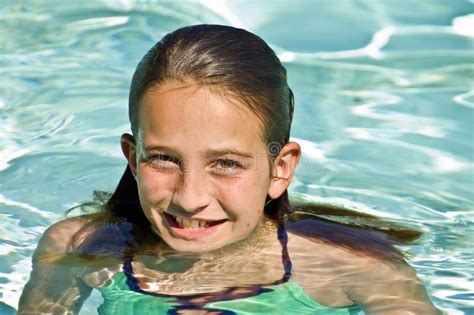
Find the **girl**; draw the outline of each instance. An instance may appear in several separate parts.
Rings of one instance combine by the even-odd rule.
[[[33,257],[33,271],[20,299],[19,314],[32,312],[62,314],[77,313],[94,287],[101,291],[105,301],[98,311],[103,314],[254,314],[312,314],[317,313],[348,314],[360,308],[371,314],[436,314],[422,284],[397,250],[380,234],[296,214],[291,216],[287,190],[300,158],[300,146],[288,140],[293,112],[293,95],[287,83],[286,71],[271,48],[260,38],[244,30],[219,25],[198,25],[179,29],[167,35],[147,53],[136,69],[130,89],[129,114],[133,136],[125,133],[120,141],[128,166],[115,192],[97,213],[70,218],[51,226],[44,234]]]

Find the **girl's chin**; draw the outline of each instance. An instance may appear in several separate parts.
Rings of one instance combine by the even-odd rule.
[[[172,249],[176,251],[183,252],[195,253],[202,252],[208,252],[226,248],[231,249],[235,246],[239,247],[244,244],[247,244],[247,241],[254,239],[253,232],[246,233],[248,234],[238,236],[234,235],[226,237],[222,235],[216,235],[216,237],[212,237],[204,239],[199,239],[185,240],[181,238],[176,238],[168,234],[167,237],[162,237],[166,244]]]
[[[182,252],[189,252],[193,253],[200,252],[206,252],[216,250],[226,246],[226,243],[222,242],[208,242],[188,241],[180,239],[173,239],[169,240],[165,240],[168,246],[177,251]]]
[[[152,227],[153,232],[159,236],[171,249],[181,252],[202,252],[215,250],[223,247],[228,244],[233,243],[231,239],[227,241],[223,235],[217,235],[220,229],[217,227],[211,227],[211,231],[203,231],[189,230],[170,227],[162,227],[164,231],[160,234],[159,229]]]

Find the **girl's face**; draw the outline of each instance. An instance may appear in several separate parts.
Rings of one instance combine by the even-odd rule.
[[[191,252],[213,250],[245,238],[251,234],[262,219],[265,200],[273,184],[269,159],[266,146],[262,139],[262,129],[256,116],[248,111],[204,87],[173,82],[165,82],[158,87],[150,89],[143,98],[140,109],[140,135],[137,144],[121,142],[137,182],[141,206],[153,229],[172,249]],[[272,196],[276,195],[273,187]]]

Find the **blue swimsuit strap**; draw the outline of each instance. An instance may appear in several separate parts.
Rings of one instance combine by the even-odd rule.
[[[133,266],[132,267],[133,256],[127,256],[123,264],[123,271],[127,278],[126,283],[130,290],[143,294],[158,297],[162,297],[173,298],[174,300],[169,302],[175,302],[180,304],[187,309],[201,309],[205,304],[213,302],[247,298],[259,295],[263,293],[274,291],[271,289],[265,287],[281,284],[286,282],[290,279],[291,275],[292,264],[290,258],[287,247],[288,239],[287,232],[285,228],[282,226],[278,228],[278,238],[282,247],[282,261],[284,269],[284,274],[282,278],[269,284],[260,284],[238,287],[232,287],[228,288],[223,291],[215,293],[205,293],[193,294],[184,296],[180,295],[171,295],[145,291],[140,288],[138,284],[138,281],[134,275]]]

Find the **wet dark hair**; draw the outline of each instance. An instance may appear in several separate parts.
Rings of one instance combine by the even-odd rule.
[[[237,103],[254,113],[262,128],[262,139],[267,146],[270,158],[276,157],[282,147],[288,143],[294,105],[293,94],[287,83],[287,72],[274,52],[260,37],[245,30],[227,26],[205,24],[183,27],[167,35],[150,49],[137,66],[132,80],[129,98],[129,118],[135,139],[139,138],[139,116],[141,100],[147,91],[169,81],[174,81],[206,87]],[[106,208],[118,216],[126,218],[135,223],[149,224],[140,207],[136,183],[128,166],[115,192],[107,203]],[[283,225],[289,208],[287,191],[283,195],[266,206],[265,213]]]

